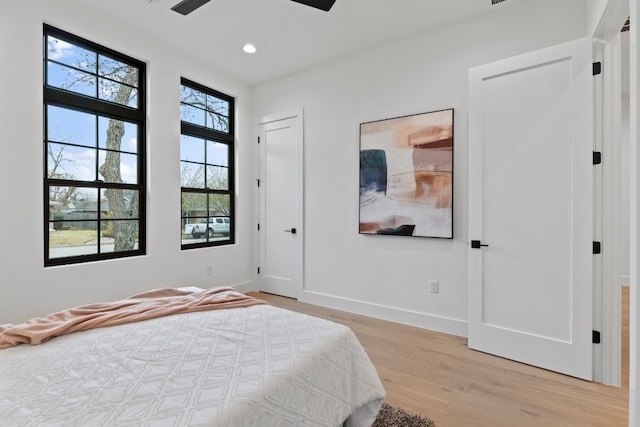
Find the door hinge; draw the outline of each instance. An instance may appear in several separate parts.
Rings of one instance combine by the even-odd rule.
[[[258,222],[257,226],[257,230],[260,231],[260,225]]]
[[[598,151],[594,151],[593,154],[593,165],[598,165],[602,163],[602,153]]]
[[[257,185],[259,188],[260,186],[260,179],[256,179]]]
[[[261,140],[259,136],[257,139],[258,144],[260,144]]]
[[[593,244],[593,254],[601,254],[601,242],[594,241]]]
[[[600,344],[601,342],[601,333],[598,331],[593,330],[592,333],[592,343],[596,344]]]
[[[260,274],[260,267],[257,267],[257,274]]]
[[[594,62],[593,65],[593,76],[600,75],[602,72],[602,63],[600,62]]]

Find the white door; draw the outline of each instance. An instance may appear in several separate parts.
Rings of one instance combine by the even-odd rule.
[[[478,350],[588,380],[592,379],[593,193],[593,104],[592,43],[590,39],[582,39],[475,68],[470,70],[469,151],[469,347]]]
[[[259,190],[260,203],[259,236],[260,259],[258,276],[261,290],[289,297],[297,298],[302,289],[303,250],[302,179],[302,113],[295,115],[265,121],[260,124],[260,167]]]

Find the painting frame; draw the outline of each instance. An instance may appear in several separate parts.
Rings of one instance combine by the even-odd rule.
[[[407,236],[429,238],[454,239],[453,221],[454,183],[454,108],[438,110],[360,123],[359,146],[360,159],[359,164],[360,177],[359,196],[359,234]]]

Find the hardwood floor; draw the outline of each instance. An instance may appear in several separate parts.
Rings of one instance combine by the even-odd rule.
[[[377,369],[387,393],[386,402],[433,419],[438,427],[468,427],[585,426],[622,427],[628,425],[628,380],[619,388],[588,382],[467,349],[467,339],[307,304],[291,299],[263,293],[251,292],[252,296],[263,299],[275,306],[324,318],[346,325],[352,329],[369,355]],[[628,289],[623,287],[623,353],[627,352],[627,357],[623,359],[622,376],[628,379]]]

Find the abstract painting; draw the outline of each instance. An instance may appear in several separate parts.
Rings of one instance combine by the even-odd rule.
[[[393,235],[446,238],[453,238],[453,127],[454,109],[437,111],[364,123],[360,125],[360,203],[359,233],[364,234]]]

